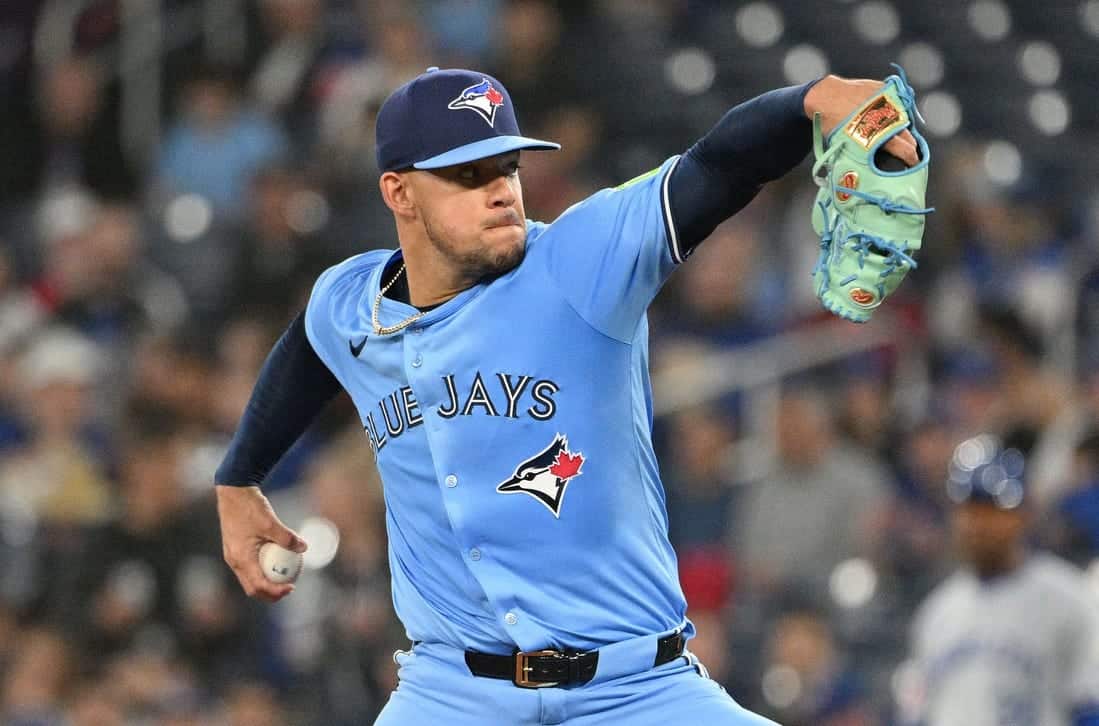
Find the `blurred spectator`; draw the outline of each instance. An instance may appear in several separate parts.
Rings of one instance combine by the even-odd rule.
[[[1040,338],[1017,313],[1008,308],[988,308],[982,311],[980,328],[987,342],[987,348],[995,359],[1002,374],[999,379],[1000,387],[998,418],[1002,428],[1023,427],[1038,433],[1051,425],[1069,404],[1070,386],[1063,376],[1043,364],[1044,348]]]
[[[822,585],[840,561],[871,551],[884,521],[892,486],[886,468],[869,452],[854,448],[837,439],[830,404],[820,395],[803,389],[787,392],[780,403],[777,423],[778,467],[759,482],[748,485],[738,506],[736,527],[733,534],[734,550],[749,584],[765,591],[795,583]]]
[[[1065,375],[1045,361],[1042,341],[1032,327],[1026,324],[1020,315],[1008,308],[994,309],[982,310],[980,331],[987,341],[987,348],[995,358],[1001,373],[992,429],[1004,434],[1025,435],[1031,440],[1023,449],[1029,459],[1028,481],[1037,506],[1044,507],[1053,499],[1068,473],[1072,454],[1072,444],[1079,434],[1084,412],[1074,403],[1072,384]]]
[[[362,173],[374,180],[375,170],[373,159],[373,123],[365,123],[391,92],[405,82],[424,72],[425,68],[438,64],[433,58],[422,23],[409,8],[392,3],[361,3],[359,8],[362,31],[373,51],[357,62],[336,70],[327,87],[321,106],[321,141],[330,148],[362,158]],[[329,161],[339,164],[347,161],[337,157]]]
[[[25,426],[18,410],[19,388],[21,384],[19,375],[20,347],[45,321],[46,311],[30,290],[18,289],[3,249],[0,247],[0,453],[17,444],[26,436]]]
[[[142,411],[159,412],[179,421],[182,426],[199,431],[203,430],[211,417],[211,353],[208,349],[213,342],[189,333],[180,332],[172,335],[149,335],[136,340],[130,385],[130,407]]]
[[[222,446],[227,445],[246,407],[254,382],[268,353],[277,339],[277,332],[272,325],[259,318],[247,316],[239,316],[227,323],[218,338],[216,356],[217,361],[211,386],[219,395],[211,397],[207,411],[210,415],[211,434],[217,438]]]
[[[125,710],[115,697],[107,684],[86,680],[75,687],[69,701],[69,705],[65,715],[67,725],[76,726],[125,726]]]
[[[797,607],[779,616],[773,624],[765,647],[766,657],[761,686],[763,707],[761,712],[785,726],[870,726],[880,723],[868,702],[864,686],[857,675],[844,660],[825,615],[811,608]]]
[[[118,517],[90,533],[80,558],[63,576],[71,577],[71,593],[66,603],[58,603],[73,636],[89,651],[104,656],[127,651],[155,637],[165,652],[179,652],[213,684],[222,676],[259,673],[255,648],[261,622],[233,579],[220,562],[220,548],[211,496],[189,505],[181,481],[182,431],[172,419],[162,414],[157,418],[149,416],[133,421],[122,450],[119,490],[120,505]]]
[[[186,301],[179,285],[145,258],[144,240],[135,208],[122,204],[93,207],[88,211],[85,225],[72,234],[47,240],[43,273],[34,286],[37,297],[55,317],[79,329],[105,345],[124,346],[138,333],[148,329],[168,330],[182,323],[187,312]]]
[[[319,135],[317,143],[316,165],[335,207],[331,233],[343,248],[352,253],[384,246],[396,246],[396,236],[391,217],[378,192],[374,137],[375,119],[383,101],[396,88],[433,65],[443,65],[442,61],[434,56],[422,22],[408,5],[391,2],[357,3],[357,18],[363,42],[370,51],[354,62],[341,64],[331,63],[318,103]]]
[[[862,354],[842,364],[843,368],[837,377],[841,379],[840,388],[840,405],[837,418],[837,428],[851,443],[871,451],[889,453],[898,415],[893,403],[889,351],[880,350]]]
[[[224,715],[225,726],[282,726],[288,723],[285,712],[272,689],[261,683],[245,681],[233,686],[225,698]]]
[[[307,185],[301,175],[287,167],[269,167],[258,172],[251,181],[246,223],[240,234],[237,258],[234,265],[230,308],[238,312],[246,310],[283,325],[288,324],[295,314],[304,307],[314,281],[325,268],[339,261],[318,235],[327,219],[327,204],[321,196]]]
[[[732,516],[733,495],[729,457],[734,441],[734,431],[731,422],[714,409],[697,408],[679,413],[672,418],[667,434],[668,440],[673,443],[664,464],[667,473],[664,477],[669,513],[669,536],[674,546],[684,551],[694,548],[720,544],[726,541]]]
[[[97,411],[93,408],[92,389],[104,372],[104,354],[92,342],[70,330],[55,328],[45,331],[31,342],[19,365],[19,409],[26,427],[26,437],[23,444],[0,460],[0,508],[7,513],[18,513],[50,523],[89,524],[105,520],[110,511],[110,494],[105,474],[104,452],[96,451],[93,425]]]
[[[957,424],[957,428],[963,432],[972,433],[993,428],[1000,423],[1000,382],[1004,374],[999,360],[993,357],[992,351],[974,343],[959,350],[947,353],[941,362],[941,368],[934,377],[936,399],[930,403],[938,407]]]
[[[185,664],[174,660],[165,650],[164,643],[153,640],[107,659],[105,666],[103,687],[110,699],[124,710],[128,722],[148,722],[181,726],[198,726],[194,718],[198,711],[200,694],[195,676]]]
[[[323,0],[263,0],[259,5],[266,37],[264,47],[255,63],[250,82],[253,97],[266,112],[282,120],[288,132],[305,143],[313,141],[315,108],[314,102],[319,65],[325,45]]]
[[[13,261],[5,248],[5,241],[0,238],[0,359],[10,354],[20,341],[45,321],[47,312],[44,303],[33,291],[19,285]],[[8,377],[0,376],[0,380],[12,380]],[[0,390],[0,401],[5,397]]]
[[[1099,610],[1094,595],[1078,571],[1052,555],[1028,552],[1026,537],[1030,513],[1024,480],[1025,462],[1020,450],[1005,447],[995,437],[983,435],[961,442],[951,460],[947,490],[953,503],[952,528],[962,567],[937,588],[921,607],[912,627],[913,674],[899,679],[899,700],[904,721],[929,726],[960,723],[1035,724],[1090,724],[1099,719]]]
[[[955,214],[958,259],[939,277],[929,297],[936,333],[941,339],[954,343],[964,342],[977,320],[974,315],[982,305],[1012,309],[1024,318],[1043,344],[1068,323],[1074,299],[1063,292],[1071,287],[1065,241],[1052,214],[1048,182],[1037,170],[1006,187],[989,179],[981,148],[970,145],[956,149],[945,163],[949,165],[946,176],[956,176],[958,197],[950,198],[959,204]]]
[[[61,634],[45,628],[30,628],[19,635],[14,659],[4,671],[0,708],[3,723],[9,726],[39,726],[60,723],[63,700],[68,682],[73,674],[75,664],[69,647]]]
[[[774,311],[767,310],[768,296],[774,289],[761,259],[762,251],[761,229],[754,218],[750,214],[722,222],[692,256],[698,263],[686,267],[669,282],[674,297],[673,314],[659,317],[657,324],[659,332],[673,340],[684,337],[719,346],[739,346],[758,340],[774,330]]]
[[[26,117],[14,119],[14,128],[4,128],[0,138],[0,199],[27,198],[48,194],[51,189],[74,186],[84,188],[103,198],[129,198],[137,191],[136,172],[123,152],[117,119],[109,106],[103,70],[89,57],[72,56],[42,70],[34,95],[33,110]]]
[[[895,500],[886,529],[889,535],[882,540],[881,561],[893,574],[901,596],[914,606],[945,573],[945,569],[951,564],[949,543],[948,502],[941,482],[952,454],[956,435],[949,422],[940,417],[930,416],[904,432],[899,453],[899,495]]]
[[[564,105],[551,110],[535,132],[538,138],[555,139],[562,146],[557,154],[526,154],[521,160],[524,189],[524,206],[528,218],[550,222],[571,205],[585,198],[601,187],[611,184],[611,180],[596,178],[588,169],[601,134],[601,122],[597,111],[588,105]]]
[[[540,0],[514,0],[504,5],[500,19],[500,42],[492,49],[496,55],[489,60],[490,66],[506,77],[506,85],[516,108],[532,118],[545,118],[558,108],[562,101],[583,98],[586,94],[576,92],[585,88],[585,75],[575,64],[581,59],[573,52],[563,52],[565,25],[558,4]],[[526,122],[525,117],[519,117],[521,128]],[[569,42],[570,51],[575,46]]]
[[[67,189],[45,199],[39,212],[40,247],[35,251],[39,259],[39,271],[32,287],[40,303],[50,314],[70,306],[77,309],[92,296],[97,285],[103,282],[93,258],[88,255],[91,246],[89,231],[101,207],[94,199],[79,190]]]
[[[180,121],[168,132],[157,166],[157,176],[165,198],[179,194],[196,194],[210,202],[218,214],[234,216],[241,207],[251,175],[261,167],[288,155],[288,143],[281,130],[274,122],[249,107],[232,72],[225,69],[207,67],[197,71],[186,86],[181,98]]]
[[[494,49],[501,34],[500,18],[503,13],[504,0],[427,0],[423,9],[431,34],[434,46],[442,56],[441,67],[476,67],[480,65],[479,61]]]

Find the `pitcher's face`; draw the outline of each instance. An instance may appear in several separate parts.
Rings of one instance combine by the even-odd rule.
[[[409,181],[426,235],[438,251],[457,268],[464,278],[479,282],[503,275],[521,262],[525,253],[526,227],[519,172],[519,155],[517,151],[440,169],[408,171]]]

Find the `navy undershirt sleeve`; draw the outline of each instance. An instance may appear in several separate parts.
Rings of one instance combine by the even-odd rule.
[[[669,181],[669,203],[681,250],[686,254],[711,233],[716,226],[749,203],[765,183],[780,178],[800,163],[810,151],[812,142],[812,122],[804,113],[804,97],[817,80],[806,84],[773,90],[738,105],[726,113],[720,121],[682,156]]]
[[[224,459],[215,474],[215,483],[238,486],[259,485],[283,455],[310,425],[329,401],[341,390],[340,384],[316,354],[306,337],[303,311],[291,324],[270,353],[261,371],[251,397]]]

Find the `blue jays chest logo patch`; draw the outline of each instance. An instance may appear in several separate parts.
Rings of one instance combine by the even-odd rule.
[[[498,485],[497,492],[508,494],[523,493],[530,495],[542,503],[558,518],[566,488],[570,480],[580,475],[585,458],[582,453],[569,451],[567,437],[558,433],[549,446],[537,454],[519,464],[510,478]]]

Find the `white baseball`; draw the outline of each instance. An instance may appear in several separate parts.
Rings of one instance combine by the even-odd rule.
[[[259,550],[259,561],[264,574],[269,581],[280,584],[294,582],[301,572],[303,565],[303,555],[284,548],[271,541],[263,544]]]

